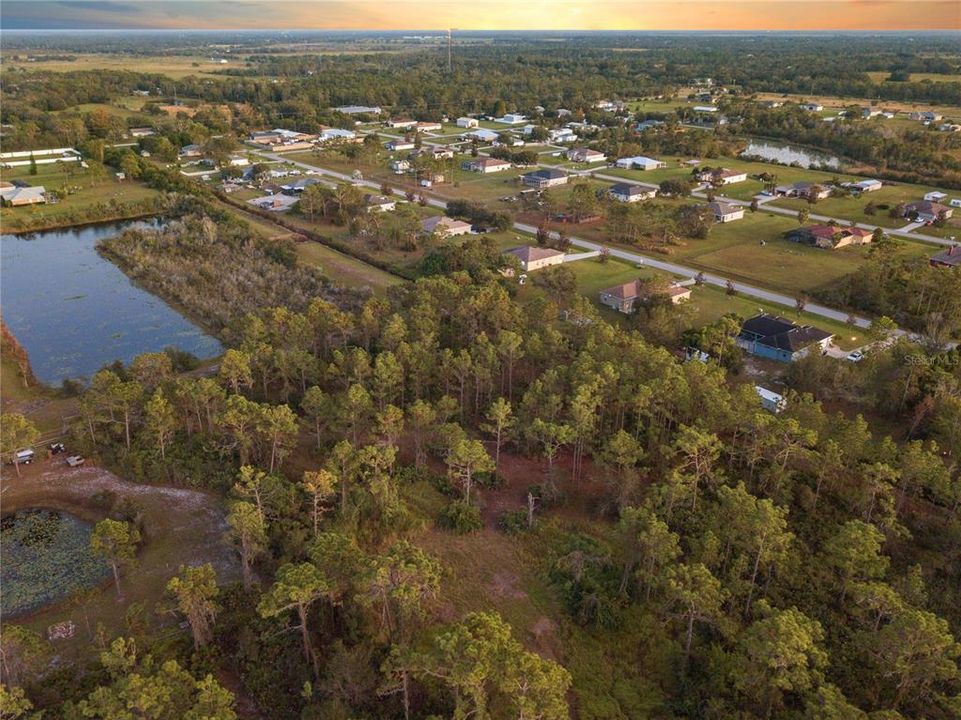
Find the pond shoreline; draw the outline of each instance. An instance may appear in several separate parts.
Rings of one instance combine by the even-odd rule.
[[[163,223],[164,217],[155,213],[120,221],[101,220],[51,230],[23,233],[4,233],[5,329],[3,340],[9,340],[10,357],[16,360],[21,382],[54,390],[65,380],[87,382],[95,372],[118,359],[126,363],[144,352],[161,352],[168,346],[191,353],[201,361],[218,357],[225,351],[220,331],[202,318],[189,313],[182,304],[152,291],[100,248],[102,240]],[[128,312],[119,314],[106,311],[107,302],[123,302]]]
[[[133,222],[161,217],[155,210],[148,212],[140,212],[133,214],[123,214],[98,219],[84,220],[77,222],[55,222],[36,226],[25,229],[3,229],[3,235],[20,236],[43,232],[84,228],[94,225],[109,224],[121,222]]]
[[[91,465],[73,469],[62,464],[58,457],[40,461],[22,470],[22,478],[8,480],[4,500],[4,515],[29,508],[47,509],[69,513],[86,522],[95,523],[109,516],[119,504],[134,505],[143,515],[144,542],[137,553],[137,563],[120,578],[124,599],[118,601],[110,575],[103,582],[89,587],[79,596],[75,593],[15,617],[17,622],[44,634],[48,625],[70,619],[78,625],[76,637],[58,642],[58,647],[70,646],[71,652],[82,655],[89,652],[92,630],[99,619],[113,631],[120,631],[126,605],[161,596],[167,581],[181,565],[194,565],[212,562],[222,583],[239,579],[239,564],[236,554],[222,539],[227,528],[225,504],[219,496],[206,490],[142,484],[126,480],[105,469]],[[105,502],[96,502],[95,497],[105,497]]]

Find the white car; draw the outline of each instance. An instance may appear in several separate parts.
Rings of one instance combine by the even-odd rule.
[[[859,362],[864,359],[865,356],[863,352],[859,350],[855,350],[850,353],[845,359],[851,362]]]

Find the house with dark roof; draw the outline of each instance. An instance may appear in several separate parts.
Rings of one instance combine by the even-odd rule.
[[[784,235],[788,240],[824,249],[836,249],[851,245],[860,245],[872,242],[873,236],[872,231],[855,227],[845,227],[828,224],[818,224],[789,231]]]
[[[568,175],[564,172],[555,168],[546,168],[527,173],[522,176],[522,180],[523,184],[533,188],[541,189],[566,184],[568,180]]]
[[[631,203],[646,199],[650,199],[656,196],[656,190],[652,188],[630,183],[617,183],[610,187],[608,193],[611,198],[617,201]]]
[[[824,199],[830,196],[831,188],[826,186],[804,181],[800,181],[789,185],[778,186],[775,190],[775,195],[786,197],[794,197],[818,200]]]
[[[812,351],[824,353],[834,335],[809,325],[798,325],[789,320],[778,316],[763,313],[744,321],[736,343],[746,351],[757,356],[782,362],[790,362],[802,358]]]
[[[961,267],[961,245],[952,245],[946,250],[929,258],[929,262],[931,266],[935,267],[952,268]]]

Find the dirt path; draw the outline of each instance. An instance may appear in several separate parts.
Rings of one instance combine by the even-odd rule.
[[[126,615],[134,604],[142,604],[141,621],[150,626],[172,624],[178,622],[171,614],[159,615],[154,612],[158,601],[162,600],[166,583],[182,565],[196,565],[210,562],[215,568],[221,583],[233,580],[238,576],[238,565],[233,552],[222,540],[226,528],[225,511],[222,501],[214,495],[187,489],[137,484],[122,479],[108,471],[97,467],[67,468],[58,457],[23,468],[20,479],[8,468],[4,468],[0,503],[4,514],[28,507],[46,507],[70,512],[88,521],[98,521],[120,506],[132,506],[142,515],[145,540],[136,562],[122,577],[123,598],[118,598],[111,580],[91,590],[82,597],[68,598],[47,608],[14,620],[46,635],[50,625],[70,620],[77,626],[73,639],[55,641],[55,650],[67,656],[89,653],[98,622],[102,623],[111,636],[130,630]]]

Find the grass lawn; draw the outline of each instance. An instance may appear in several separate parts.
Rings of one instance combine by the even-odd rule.
[[[834,321],[807,312],[797,313],[794,309],[742,295],[729,296],[723,288],[705,285],[693,288],[691,302],[695,309],[694,326],[698,327],[715,321],[724,315],[733,312],[744,318],[748,318],[761,312],[766,312],[781,316],[796,323],[812,325],[835,334],[834,343],[846,350],[859,347],[868,341],[864,331],[848,324]]]
[[[44,62],[34,62],[5,60],[5,65],[39,71],[66,72],[101,69],[163,74],[174,79],[180,79],[191,75],[200,76],[210,79],[225,77],[216,73],[229,68],[245,67],[246,63],[236,59],[225,65],[212,63],[209,56],[146,55],[108,54],[93,53],[89,54],[78,54],[74,60],[60,60]],[[41,56],[41,52],[34,55]]]
[[[891,218],[887,208],[879,207],[873,215],[866,214],[864,210],[868,203],[878,206],[885,205],[892,209],[899,204],[922,199],[925,194],[937,188],[916,185],[891,183],[886,185],[879,190],[856,197],[850,196],[830,197],[811,205],[804,200],[783,198],[771,201],[772,205],[798,210],[806,207],[811,213],[825,215],[842,219],[888,227],[899,228],[910,222],[903,218]]]
[[[312,240],[296,244],[296,252],[301,263],[318,267],[334,282],[352,288],[369,287],[375,295],[385,295],[388,287],[402,283],[403,279]]]
[[[119,182],[110,175],[92,170],[85,170],[79,167],[68,175],[53,165],[39,165],[37,175],[29,175],[28,167],[0,170],[0,180],[9,181],[15,178],[23,179],[31,185],[43,185],[47,190],[68,191],[65,198],[56,203],[0,209],[0,222],[6,231],[37,227],[50,227],[72,222],[69,218],[76,212],[84,213],[91,205],[99,203],[107,204],[112,202],[131,203],[159,196],[158,192],[134,181]],[[115,214],[107,207],[102,215],[105,220],[114,219]]]

